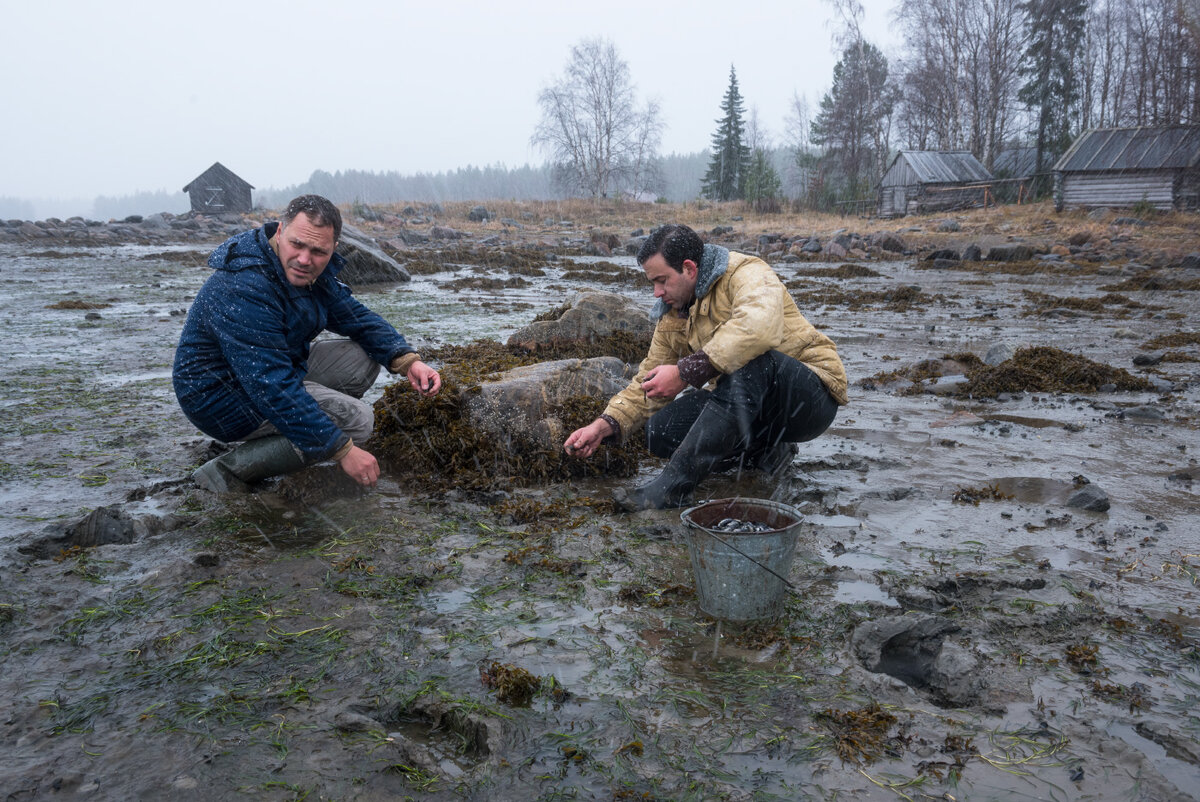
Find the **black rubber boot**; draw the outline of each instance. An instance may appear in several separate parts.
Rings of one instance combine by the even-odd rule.
[[[768,447],[749,456],[746,464],[770,476],[774,476],[781,472],[793,462],[798,452],[796,445],[790,442],[780,442],[773,446]]]
[[[663,509],[683,506],[699,482],[716,468],[725,457],[737,450],[743,439],[738,427],[723,410],[710,403],[703,410],[658,477],[648,484],[632,490],[617,488],[613,493],[613,499],[618,509],[627,512],[649,509]]]
[[[243,442],[232,450],[207,462],[192,474],[193,479],[199,487],[214,493],[223,493],[233,491],[246,491],[249,484],[269,477],[293,472],[305,466],[305,459],[283,435],[271,435]]]

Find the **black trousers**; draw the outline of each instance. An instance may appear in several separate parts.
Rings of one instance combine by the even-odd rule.
[[[656,456],[669,458],[687,435],[707,404],[715,404],[724,411],[726,420],[734,420],[740,434],[739,450],[749,455],[785,442],[802,442],[816,438],[828,428],[836,416],[837,404],[817,375],[803,363],[776,350],[770,350],[733,373],[721,376],[712,392],[701,389],[683,393],[654,415],[645,425],[649,450]]]

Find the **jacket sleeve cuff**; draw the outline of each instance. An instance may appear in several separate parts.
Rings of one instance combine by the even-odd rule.
[[[335,451],[329,458],[334,461],[339,461],[347,455],[353,447],[354,445],[352,438],[347,437],[346,442]]]
[[[420,361],[420,357],[418,353],[412,351],[393,357],[388,367],[389,372],[393,374],[407,374],[408,371],[415,362]]]
[[[713,366],[707,354],[702,350],[678,360],[677,365],[681,379],[693,387],[701,388],[721,372]]]
[[[622,428],[620,423],[613,416],[606,414],[601,414],[600,418],[607,422],[613,428],[613,433],[606,437],[601,442],[605,444],[612,443],[618,443],[622,442]]]

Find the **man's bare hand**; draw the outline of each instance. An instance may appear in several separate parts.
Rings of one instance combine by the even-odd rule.
[[[423,362],[417,360],[410,367],[407,373],[407,377],[414,389],[423,397],[431,397],[436,396],[442,385],[441,378],[438,372]]]
[[[686,383],[680,378],[678,366],[673,365],[661,365],[648,371],[642,382],[642,387],[647,398],[662,399],[672,399],[676,396],[686,387]]]
[[[372,488],[376,485],[380,476],[380,469],[376,458],[368,452],[356,446],[351,446],[350,450],[339,460],[339,464],[343,471],[362,486]]]
[[[566,440],[564,444],[564,451],[568,454],[582,458],[590,457],[594,453],[605,438],[614,433],[611,425],[602,418],[598,418],[591,423],[573,432]]]

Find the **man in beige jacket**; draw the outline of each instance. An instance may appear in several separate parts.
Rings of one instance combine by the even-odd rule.
[[[589,458],[604,441],[620,441],[638,426],[645,424],[649,450],[670,461],[655,481],[631,491],[618,487],[613,497],[625,511],[683,506],[698,483],[713,470],[742,466],[773,472],[792,462],[795,443],[817,438],[832,423],[838,406],[847,404],[847,378],[834,343],[806,320],[774,271],[763,260],[703,242],[688,226],[668,224],[653,231],[636,257],[655,289],[657,323],[648,353],[628,387],[612,398],[601,417],[572,433],[563,444],[569,454]]]

